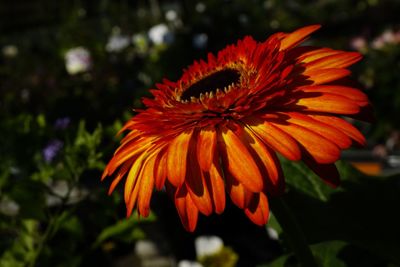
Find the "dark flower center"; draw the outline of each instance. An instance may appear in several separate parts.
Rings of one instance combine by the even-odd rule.
[[[185,90],[181,96],[181,100],[190,100],[191,97],[199,98],[200,94],[214,91],[217,89],[223,90],[230,85],[239,82],[240,76],[239,71],[229,68],[227,68],[216,72],[200,80],[193,84]]]

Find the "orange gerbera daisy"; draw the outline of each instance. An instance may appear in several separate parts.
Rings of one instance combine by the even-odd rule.
[[[321,26],[315,25],[302,28],[290,33],[276,33],[263,42],[257,42],[250,37],[246,37],[235,45],[229,45],[215,56],[209,53],[207,61],[201,60],[188,67],[177,82],[165,80],[152,91],[153,99],[142,99],[147,109],[137,110],[138,114],[125,124],[121,131],[129,131],[104,171],[103,178],[110,175],[115,177],[110,188],[110,194],[120,181],[125,178],[124,198],[127,208],[127,216],[131,215],[133,208],[137,206],[139,215],[148,216],[151,196],[154,187],[159,190],[165,188],[173,196],[177,210],[183,224],[189,232],[195,229],[199,212],[207,216],[214,212],[220,214],[224,211],[226,191],[232,200],[255,224],[264,225],[270,216],[267,195],[281,194],[284,189],[284,179],[276,152],[293,161],[303,160],[312,170],[329,184],[336,186],[339,182],[339,175],[334,163],[339,158],[341,150],[348,148],[354,142],[364,145],[366,140],[358,130],[339,116],[363,119],[368,115],[369,103],[365,94],[351,86],[346,78],[351,72],[345,68],[361,59],[360,53],[298,45]]]

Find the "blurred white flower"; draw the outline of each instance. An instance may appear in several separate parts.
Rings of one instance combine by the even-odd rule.
[[[279,240],[279,235],[277,231],[274,228],[268,227],[265,229],[267,230],[267,234],[271,240]]]
[[[52,193],[53,194],[50,194],[46,195],[46,202],[47,206],[56,206],[62,204],[62,199],[68,197],[67,201],[67,204],[74,204],[79,202],[83,199],[88,195],[88,190],[87,190],[83,188],[79,188],[75,187],[71,189],[66,180],[61,180],[57,181],[49,181],[47,186],[51,189]]]
[[[87,71],[91,68],[91,57],[90,53],[86,48],[82,47],[77,47],[68,50],[65,55],[65,60],[66,68],[67,72],[71,75],[73,75]]]
[[[217,236],[200,236],[195,239],[195,248],[197,257],[200,258],[204,256],[208,256],[213,255],[217,253],[222,249],[224,245],[222,239]]]
[[[203,265],[197,262],[190,261],[186,260],[182,260],[178,263],[178,267],[203,267]]]
[[[159,254],[158,248],[157,247],[155,243],[149,240],[138,240],[135,246],[135,254],[141,258],[148,258],[153,257]]]
[[[155,44],[158,45],[163,44],[167,44],[172,43],[172,42],[174,38],[173,34],[169,29],[167,25],[162,23],[163,24],[158,24],[150,28],[148,32],[149,39]]]
[[[198,13],[203,13],[206,9],[206,5],[202,2],[198,2],[195,7],[195,8]]]
[[[11,216],[16,216],[19,212],[20,207],[18,203],[17,203],[13,200],[7,198],[3,198],[0,202],[0,213],[3,213],[4,215]]]
[[[3,46],[2,51],[3,56],[7,58],[13,58],[17,56],[19,51],[17,46],[13,45],[5,45],[7,46]]]
[[[171,9],[172,10],[168,10],[165,14],[165,17],[167,21],[171,21],[171,22],[176,20],[178,17],[178,15],[176,11]]]
[[[395,32],[395,31],[391,29],[386,29],[382,34],[377,37],[372,41],[371,46],[375,49],[382,49],[384,46],[389,45],[395,45],[400,44],[400,31]]]
[[[128,47],[130,43],[130,39],[129,36],[122,35],[118,33],[119,34],[112,34],[109,38],[105,48],[107,52],[119,52]]]
[[[351,48],[352,48],[358,51],[365,51],[367,48],[367,42],[365,38],[361,36],[358,36],[351,39],[350,44]]]
[[[207,45],[208,41],[208,35],[204,33],[199,33],[201,34],[195,34],[193,37],[192,42],[194,47],[198,49],[205,49]]]

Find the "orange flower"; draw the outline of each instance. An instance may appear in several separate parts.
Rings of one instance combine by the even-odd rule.
[[[155,99],[143,99],[146,109],[138,110],[138,114],[125,124],[121,131],[129,131],[104,171],[103,177],[114,175],[110,193],[124,177],[125,181],[124,197],[127,208],[127,216],[131,215],[133,208],[137,206],[139,215],[148,217],[151,196],[154,188],[158,190],[164,188],[173,196],[177,210],[183,224],[189,232],[195,229],[199,212],[203,214],[222,213],[225,207],[225,190],[231,199],[255,224],[264,225],[270,216],[267,195],[281,194],[284,190],[284,179],[276,152],[293,161],[303,160],[312,170],[329,184],[336,186],[339,182],[339,175],[334,164],[338,159],[342,150],[351,146],[353,142],[364,145],[366,140],[358,130],[339,116],[346,116],[359,119],[368,118],[369,103],[365,94],[354,88],[346,77],[351,73],[345,68],[361,59],[360,53],[298,45],[321,26],[315,25],[302,28],[290,33],[276,33],[260,44],[250,37],[246,37],[235,45],[229,45],[215,56],[209,53],[207,61],[201,60],[188,67],[177,82],[165,80],[151,91]]]

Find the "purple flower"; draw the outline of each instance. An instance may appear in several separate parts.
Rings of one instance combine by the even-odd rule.
[[[71,121],[72,120],[68,117],[61,117],[63,118],[59,118],[55,121],[54,126],[55,129],[59,129],[62,130],[68,127]]]
[[[43,154],[44,160],[48,163],[50,163],[55,158],[62,148],[63,146],[63,142],[57,139],[53,139],[55,140],[51,140],[43,150],[42,152]]]

